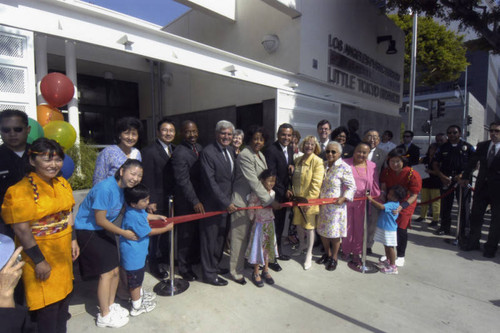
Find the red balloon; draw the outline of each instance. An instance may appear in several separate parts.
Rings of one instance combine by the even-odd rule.
[[[72,82],[68,77],[61,73],[54,72],[46,75],[42,80],[40,88],[42,95],[49,105],[57,108],[65,105],[70,102],[74,95],[74,86]]]

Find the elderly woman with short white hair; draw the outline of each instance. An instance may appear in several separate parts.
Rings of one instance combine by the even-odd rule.
[[[332,271],[336,269],[338,258],[338,253],[340,246],[340,237],[347,237],[347,210],[346,201],[352,201],[356,190],[356,186],[351,167],[341,159],[342,153],[342,148],[341,144],[335,141],[330,141],[325,149],[326,160],[325,163],[325,174],[320,193],[320,198],[337,198],[334,203],[320,206],[320,210],[318,219],[317,232],[321,237],[322,242],[325,252],[325,254],[315,262],[319,264],[324,264],[327,270]]]

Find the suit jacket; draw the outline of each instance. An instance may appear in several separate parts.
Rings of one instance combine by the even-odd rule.
[[[287,146],[288,162],[287,161],[284,154],[280,144],[277,140],[273,144],[268,147],[264,153],[268,169],[272,170],[276,175],[276,183],[273,189],[276,194],[276,200],[279,202],[286,202],[286,192],[289,188],[290,184],[290,178],[288,168],[290,165],[294,165],[293,158],[293,150],[290,145]]]
[[[174,201],[176,214],[186,214],[193,213],[194,211],[193,207],[200,202],[198,195],[201,184],[201,169],[199,157],[193,150],[191,144],[185,141],[177,146],[171,158],[170,163],[175,185],[174,190]],[[197,143],[195,145],[198,152],[200,155],[203,149],[201,145]]]
[[[387,157],[387,152],[380,148],[376,147],[372,155],[371,161],[375,163],[376,165],[377,175],[377,179],[380,174],[381,170],[382,170]]]
[[[322,183],[324,176],[324,161],[319,157],[312,153],[308,158],[304,159],[304,156],[297,158],[294,162],[296,166],[296,170],[292,178],[294,193],[297,196],[304,197],[307,199],[315,199],[319,198]],[[310,206],[305,215],[317,215],[319,212],[319,206]]]
[[[273,199],[258,178],[261,172],[267,169],[266,159],[261,152],[255,153],[249,148],[245,147],[238,155],[235,166],[235,178],[232,197],[232,203],[239,207],[246,207],[248,203],[248,196],[251,192],[255,192],[262,205],[266,206],[272,203]]]
[[[216,142],[214,142],[205,147],[200,155],[200,159],[202,174],[202,186],[200,190],[200,198],[206,211],[214,211],[225,210],[231,203],[231,199],[233,187],[234,175],[234,168],[232,172],[230,165],[227,163],[222,150]],[[227,150],[235,163],[236,160],[234,150],[229,146]]]
[[[169,173],[164,173],[170,158],[157,138],[152,144],[146,147],[141,151],[143,167],[143,174],[142,183],[148,187],[150,191],[150,203],[157,203],[157,210],[166,210],[168,206],[168,198],[169,192],[167,187],[169,183],[167,179],[172,177]],[[171,144],[172,150],[174,150],[175,146]]]
[[[463,179],[468,179],[476,167],[478,162],[480,164],[478,176],[476,180],[475,189],[478,192],[483,190],[486,184],[488,184],[488,190],[492,198],[500,199],[500,193],[498,190],[500,187],[500,152],[497,151],[490,168],[487,163],[487,157],[491,141],[491,140],[478,143],[477,149],[470,158],[462,176]]]
[[[404,144],[397,146],[397,148],[401,148],[405,150],[405,151],[409,156],[408,158],[409,162],[409,166],[411,166],[419,164],[420,154],[420,147],[412,143],[411,143],[408,149],[406,149],[406,145]]]

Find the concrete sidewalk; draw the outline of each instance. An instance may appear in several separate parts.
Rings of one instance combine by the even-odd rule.
[[[303,257],[280,262],[284,270],[278,273],[270,271],[277,284],[256,288],[249,279],[252,270],[244,272],[248,282],[244,287],[231,281],[227,287],[217,287],[194,281],[187,291],[174,297],[158,297],[156,310],[131,319],[125,327],[114,330],[123,332],[367,332],[498,332],[500,324],[498,317],[500,308],[500,255],[493,259],[484,259],[480,251],[462,252],[442,239],[447,237],[434,236],[426,223],[413,223],[413,228],[410,232],[405,266],[399,269],[399,275],[361,274],[348,268],[346,262],[340,261],[337,270],[333,272],[326,271],[323,265],[314,264],[309,271],[302,270]],[[68,332],[94,332],[107,329],[96,328],[95,317],[97,311],[96,282],[83,282],[77,277],[75,281],[75,291],[70,308],[72,317],[68,323]],[[144,285],[150,291],[158,281],[147,273]],[[377,243],[373,249],[376,255],[367,258],[376,261],[383,253],[383,246]],[[224,257],[223,267],[228,267],[228,256]],[[290,253],[290,247],[285,247],[285,252]]]

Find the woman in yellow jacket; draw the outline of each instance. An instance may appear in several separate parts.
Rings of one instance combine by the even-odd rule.
[[[292,180],[294,195],[308,199],[318,199],[324,175],[324,163],[323,159],[317,156],[321,151],[319,144],[314,136],[307,136],[303,141],[301,145],[301,149],[304,155],[295,159],[295,171]],[[293,224],[297,226],[298,235],[300,243],[299,249],[291,255],[298,256],[306,253],[306,258],[304,262],[304,270],[310,269],[312,260],[312,253],[316,223],[316,218],[319,213],[319,206],[306,206],[304,207],[294,207],[294,213]],[[307,233],[307,244],[306,246],[304,238]]]

